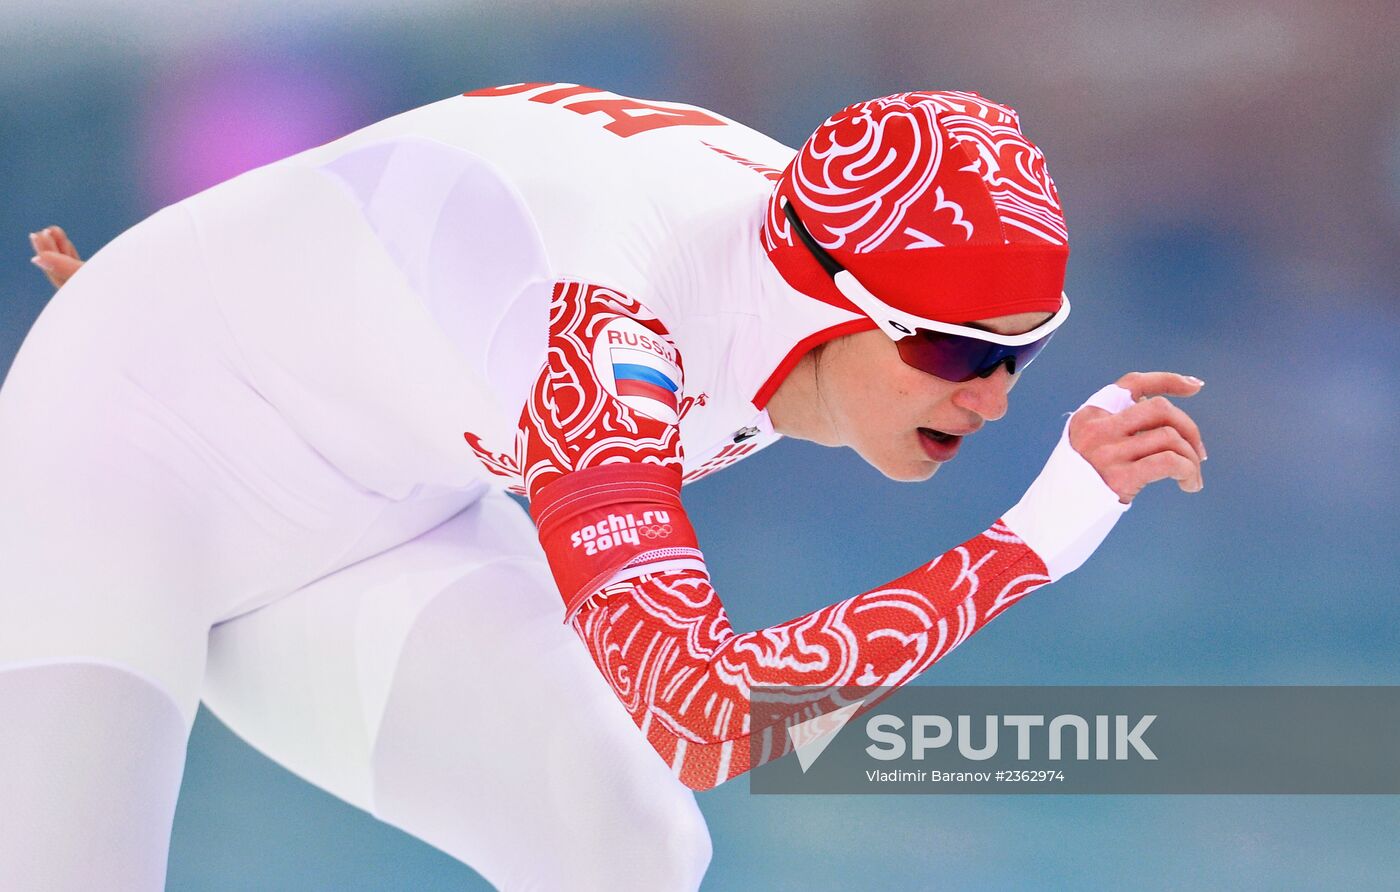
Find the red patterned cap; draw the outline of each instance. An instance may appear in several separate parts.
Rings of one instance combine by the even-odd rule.
[[[832,276],[800,241],[782,207],[786,200],[816,242],[880,301],[911,314],[943,322],[956,323],[1021,312],[1055,312],[1060,308],[1069,245],[1059,198],[1041,151],[1021,133],[1017,112],[972,92],[918,92],[893,95],[854,104],[827,119],[806,142],[776,184],[763,229],[764,248],[787,282],[802,293],[859,312],[834,284]]]

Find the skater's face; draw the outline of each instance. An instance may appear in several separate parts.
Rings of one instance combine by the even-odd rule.
[[[823,412],[828,416],[836,442],[849,446],[890,479],[909,482],[926,480],[955,455],[962,438],[1006,414],[1009,393],[1019,378],[1000,365],[991,376],[953,383],[914,368],[901,361],[893,341],[877,329],[836,338],[814,351],[816,386]],[[1029,331],[1051,317],[1047,312],[1015,314],[979,320],[975,324],[996,333],[1015,334]]]

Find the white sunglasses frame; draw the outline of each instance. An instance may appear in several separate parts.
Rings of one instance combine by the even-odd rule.
[[[781,197],[781,206],[799,240],[831,276],[837,289],[858,309],[875,323],[878,328],[894,341],[914,335],[920,328],[1006,346],[1023,346],[1049,336],[1065,322],[1070,312],[1070,301],[1063,290],[1061,306],[1053,316],[1031,331],[1014,335],[1005,335],[970,326],[933,320],[903,311],[887,304],[873,294],[819,244],[807,229],[786,197]]]
[[[833,279],[838,290],[888,336],[895,341],[914,335],[921,329],[966,337],[1006,346],[1022,346],[1047,337],[1062,325],[1070,315],[1070,303],[1067,295],[1063,291],[1060,309],[1049,319],[1029,332],[1011,335],[1001,334],[970,326],[933,320],[902,311],[883,302],[862,285],[849,270],[843,269],[834,274]]]

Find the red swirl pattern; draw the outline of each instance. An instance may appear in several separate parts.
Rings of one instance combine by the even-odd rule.
[[[783,193],[796,203],[804,224],[825,248],[861,253],[970,243],[1042,242],[1065,245],[1068,238],[1059,198],[1040,150],[1023,136],[1015,111],[973,93],[922,91],[897,94],[852,105],[826,120],[797,153],[769,207],[764,236],[770,249],[778,243],[795,244],[777,197]]]
[[[1048,171],[1044,154],[1022,135],[1015,111],[977,98],[963,103],[963,110],[946,113],[941,120],[948,134],[971,152],[976,160],[969,169],[981,178],[989,190],[1003,226],[1019,228],[1032,239],[1058,244],[1067,244],[1068,234],[1058,193]]]
[[[850,689],[902,685],[922,673],[1019,599],[1050,581],[1042,560],[999,521],[988,531],[890,583],[780,625],[752,632],[734,633],[708,576],[695,570],[661,573],[635,581],[624,593],[613,592],[579,614],[573,621],[599,668],[652,745],[687,787],[708,789],[791,750],[787,729],[810,717],[843,705]],[[753,687],[802,686],[807,692],[785,708],[767,707],[755,716],[750,699]]]
[[[622,316],[633,319],[674,345],[663,325],[638,302],[615,291],[599,286],[567,281],[556,284],[550,309],[549,338],[545,364],[522,414],[518,447],[524,485],[531,498],[544,486],[571,471],[617,462],[655,463],[681,470],[682,452],[679,427],[633,411],[607,391],[595,374],[592,358],[593,341],[607,323]],[[683,366],[677,349],[676,362],[683,375]]]
[[[944,149],[934,104],[886,99],[849,107],[827,120],[794,160],[791,185],[812,235],[826,247],[868,252],[891,242],[911,205],[929,191],[943,159]]]
[[[695,789],[709,788],[792,749],[785,728],[841,704],[849,686],[894,686],[915,678],[1014,602],[1050,580],[1040,558],[999,521],[991,529],[890,583],[785,623],[754,632],[735,633],[707,573],[697,569],[672,569],[607,586],[571,620],[601,672],[650,743],[684,783]],[[636,414],[610,395],[595,377],[591,354],[592,336],[617,315],[629,315],[664,338],[665,328],[634,301],[608,288],[561,282],[552,307],[549,357],[522,418],[521,463],[532,497],[544,485],[574,471],[617,462],[681,464],[679,427]],[[821,692],[779,709],[763,707],[755,714],[750,693],[755,686],[814,686]]]

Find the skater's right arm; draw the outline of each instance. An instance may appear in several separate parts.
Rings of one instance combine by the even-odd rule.
[[[678,426],[627,406],[597,374],[597,340],[616,325],[631,326],[635,338],[655,337],[674,347],[657,319],[631,315],[639,306],[610,290],[571,282],[555,291],[547,362],[522,418],[521,464],[535,519],[571,624],[638,727],[681,780],[695,789],[711,787],[791,749],[784,724],[792,715],[755,713],[750,694],[755,686],[814,687],[834,693],[806,704],[819,711],[839,706],[844,686],[896,686],[915,678],[1023,596],[1080,566],[1107,533],[1142,480],[1194,473],[1153,457],[1163,467],[1113,473],[1127,489],[1117,492],[1068,442],[1072,434],[1086,450],[1118,449],[1124,430],[1153,424],[1157,404],[1136,403],[1125,387],[1105,388],[1066,426],[1053,457],[1021,503],[979,535],[884,585],[768,629],[738,633],[730,626],[680,502],[681,452]],[[1102,465],[1131,468],[1136,460],[1125,453]]]

